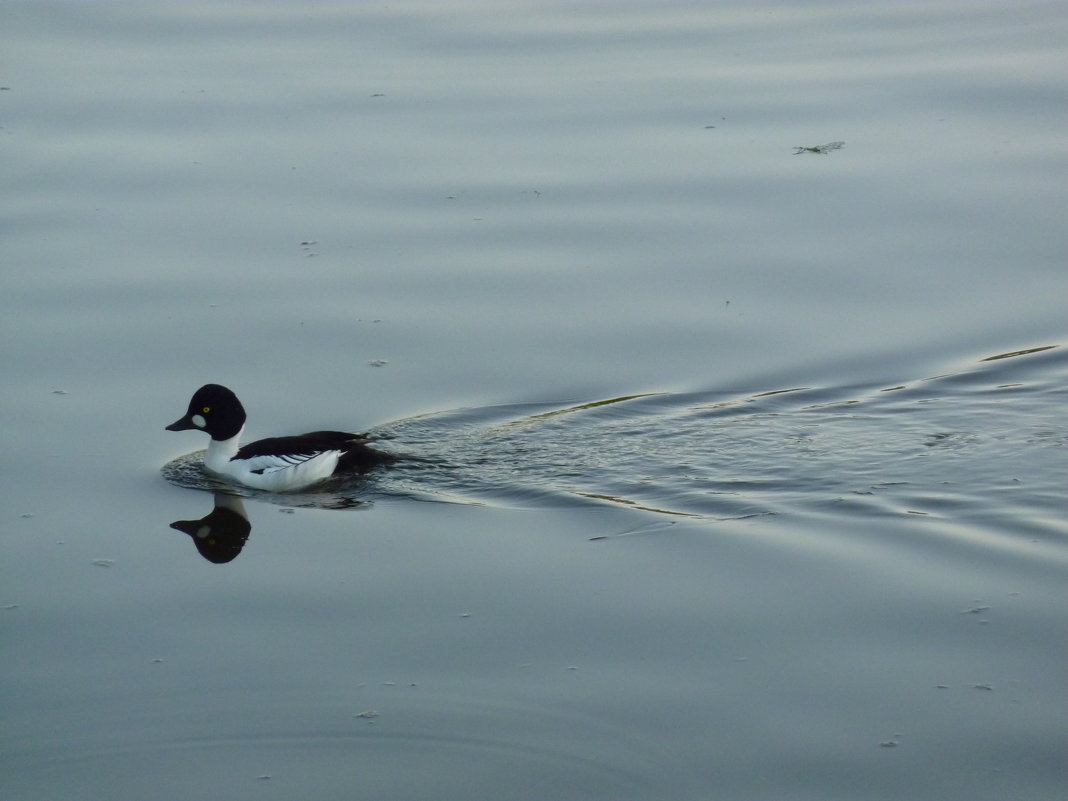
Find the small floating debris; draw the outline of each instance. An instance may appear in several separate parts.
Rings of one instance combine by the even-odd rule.
[[[841,149],[847,144],[843,141],[835,141],[823,145],[807,147],[807,146],[795,147],[793,154],[798,155],[804,153],[826,154],[834,150]]]
[[[353,716],[356,718],[365,719],[371,721],[379,717],[380,713],[375,710],[368,710],[357,713]]]
[[[374,359],[370,360],[368,364],[373,367],[381,367],[385,366],[389,363],[388,360],[380,359]]]
[[[65,390],[56,388],[58,389],[52,389],[51,394],[58,395],[66,395],[70,393]]]
[[[110,568],[115,564],[115,560],[102,558],[92,560],[92,564],[99,567],[106,568]]]

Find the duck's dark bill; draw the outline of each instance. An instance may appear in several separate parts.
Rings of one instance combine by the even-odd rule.
[[[165,427],[165,430],[174,431],[178,431],[192,429],[196,428],[187,417],[184,417]]]

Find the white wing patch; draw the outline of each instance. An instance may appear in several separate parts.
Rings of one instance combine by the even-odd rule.
[[[328,450],[297,454],[284,454],[258,455],[243,459],[231,461],[227,473],[241,483],[254,488],[277,491],[283,491],[303,488],[331,476],[343,451],[339,450]]]
[[[339,455],[342,451],[318,451],[304,454],[284,454],[255,456],[242,461],[246,464],[249,472],[262,475],[290,469],[306,464],[320,457],[328,455]]]

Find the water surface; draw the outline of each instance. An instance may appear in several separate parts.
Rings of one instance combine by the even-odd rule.
[[[1052,799],[1063,795],[1066,544],[1065,153],[1064,8],[1058,3],[632,3],[4,4],[0,14],[0,292],[5,430],[0,577],[0,794],[6,799],[75,798],[802,799]],[[220,492],[198,470],[199,434],[162,431],[204,382],[229,384],[247,405],[253,438],[323,428],[371,431],[409,459],[396,468],[294,496]]]

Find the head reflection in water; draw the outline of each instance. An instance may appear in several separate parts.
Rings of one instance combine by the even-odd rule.
[[[240,498],[222,493],[214,493],[214,508],[210,514],[198,520],[182,520],[171,523],[170,527],[189,535],[199,552],[206,560],[218,564],[228,563],[240,554],[250,534],[251,527]]]

